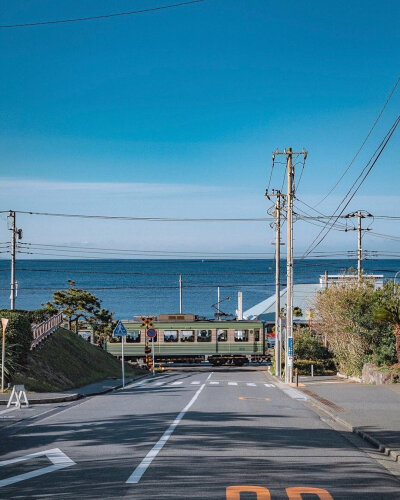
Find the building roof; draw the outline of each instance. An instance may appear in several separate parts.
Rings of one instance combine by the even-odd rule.
[[[309,320],[309,312],[312,308],[313,301],[318,291],[321,291],[322,287],[318,282],[313,284],[294,284],[293,289],[293,308],[297,307],[301,309],[302,315],[298,317],[293,317],[293,322],[300,322]],[[243,317],[247,319],[257,319],[265,321],[275,321],[275,310],[276,296],[275,294],[243,312]],[[287,287],[281,291],[280,296],[281,308],[286,306]]]

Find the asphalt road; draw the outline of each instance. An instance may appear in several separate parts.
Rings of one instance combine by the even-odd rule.
[[[32,420],[1,430],[0,498],[11,499],[43,498],[76,499],[123,498],[142,500],[156,499],[269,500],[268,490],[272,500],[287,499],[400,499],[400,481],[365,451],[354,446],[353,436],[334,429],[308,408],[296,390],[282,391],[264,370],[244,367],[220,369],[180,369],[132,385],[124,390],[90,398],[62,406]],[[299,491],[286,488],[319,488],[319,496],[306,494],[301,497]]]

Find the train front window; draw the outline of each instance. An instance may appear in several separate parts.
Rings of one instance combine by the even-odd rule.
[[[211,342],[211,330],[197,330],[197,342]]]
[[[194,342],[194,331],[192,330],[182,330],[181,333],[181,342]]]
[[[227,330],[221,329],[217,329],[217,341],[220,342],[226,342],[227,340]]]
[[[139,330],[129,330],[127,334],[126,339],[127,342],[136,343],[140,343],[141,339],[141,331]]]
[[[164,342],[178,342],[178,331],[176,330],[165,330],[164,333]]]
[[[234,335],[234,341],[237,342],[248,342],[248,338],[249,338],[248,334],[248,330],[235,330]]]

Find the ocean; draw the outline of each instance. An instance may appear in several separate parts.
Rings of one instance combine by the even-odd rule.
[[[76,282],[76,286],[94,292],[102,302],[102,306],[114,312],[116,319],[130,319],[135,315],[155,315],[161,313],[179,313],[179,275],[182,275],[183,289],[183,312],[190,313],[212,318],[217,310],[211,306],[217,302],[217,287],[220,286],[221,311],[234,315],[237,306],[237,293],[242,290],[244,311],[275,293],[275,264],[273,260],[260,259],[242,260],[138,260],[115,259],[111,260],[90,259],[58,260],[28,260],[18,259],[16,269],[16,278],[18,282],[17,309],[35,309],[50,300],[54,291],[67,287],[69,279]],[[356,268],[356,260],[324,259],[306,259],[294,263],[294,283],[315,283],[326,270],[331,274],[336,274],[351,267]],[[393,278],[396,272],[400,270],[400,260],[364,260],[363,265],[365,272],[382,274],[387,278]],[[10,282],[10,261],[0,260],[0,308],[9,308]],[[286,261],[281,261],[281,282],[285,285]]]

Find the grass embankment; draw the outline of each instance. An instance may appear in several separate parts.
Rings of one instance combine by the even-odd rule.
[[[28,391],[43,392],[61,391],[71,389],[109,378],[121,378],[121,363],[112,355],[84,340],[79,336],[67,330],[60,328],[38,348],[31,352],[28,356],[26,364],[21,372],[13,376],[13,383],[24,384]],[[125,373],[127,377],[143,372],[126,364]]]

